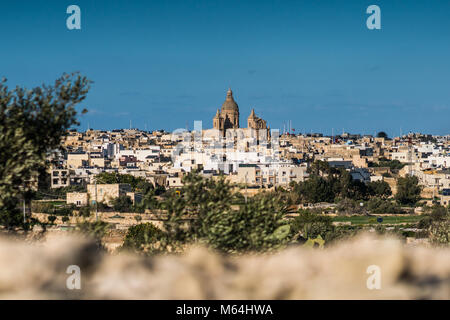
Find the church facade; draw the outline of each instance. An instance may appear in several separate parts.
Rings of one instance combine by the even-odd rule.
[[[240,114],[238,105],[235,101],[233,97],[233,93],[231,89],[229,89],[226,94],[226,98],[221,108],[217,110],[216,114],[213,119],[213,129],[224,131],[228,129],[240,129],[239,118]],[[267,130],[267,126],[266,121],[256,116],[254,109],[252,109],[251,113],[247,120],[247,129],[263,130]]]
[[[240,165],[245,164],[260,164],[264,163],[267,167],[275,163],[280,163],[279,136],[278,130],[271,131],[265,120],[258,117],[253,109],[247,119],[247,128],[240,128],[240,113],[238,105],[234,99],[233,93],[230,88],[226,93],[226,98],[222,105],[213,118],[213,129],[205,129],[201,128],[201,120],[198,129],[188,133],[190,137],[183,137],[177,148],[178,152],[173,155],[174,168],[182,168],[188,172],[193,165],[201,164],[204,169],[219,171],[226,173],[237,172]]]

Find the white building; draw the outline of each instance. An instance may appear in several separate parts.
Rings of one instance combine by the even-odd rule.
[[[159,158],[160,156],[160,146],[149,146],[149,148],[148,149],[144,149],[130,150],[131,149],[123,150],[119,150],[115,155],[115,159],[120,159],[121,156],[135,156],[138,161],[147,162],[152,161]]]

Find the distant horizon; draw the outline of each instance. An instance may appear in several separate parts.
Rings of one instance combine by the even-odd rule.
[[[150,130],[147,130],[139,128],[122,128],[106,129],[102,129],[90,128],[85,130],[81,130],[78,126],[73,128],[69,129],[70,132],[74,130],[80,133],[85,133],[89,130],[98,131],[108,131],[133,130],[137,130],[137,131],[150,133],[154,132],[162,132],[172,133],[176,130],[186,130],[186,128],[177,128],[170,131],[163,128]],[[411,134],[430,135],[434,137],[443,137],[450,136],[450,134],[442,134],[442,135],[416,131],[411,131],[402,133],[402,135],[390,135],[384,131],[378,131],[374,134],[363,134],[359,132],[345,131],[344,134],[355,135],[359,135],[362,137],[368,137],[366,136],[377,137],[377,133],[384,132],[387,134],[387,138],[390,139],[400,138]],[[321,132],[292,132],[288,135],[302,135],[321,134],[325,137],[337,137],[342,135],[342,133],[328,134]],[[191,127],[188,131],[189,132],[195,131]],[[283,135],[283,131],[280,129],[280,135]],[[203,126],[203,130],[211,129],[213,128],[204,128]],[[269,130],[277,129],[279,128],[272,128]],[[285,133],[288,134],[288,132]]]

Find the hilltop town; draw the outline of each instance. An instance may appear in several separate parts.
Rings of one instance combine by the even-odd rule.
[[[318,133],[295,133],[291,130],[270,129],[266,121],[256,115],[253,109],[247,119],[247,128],[240,128],[239,107],[230,88],[224,102],[213,117],[211,129],[204,129],[201,122],[194,122],[194,130],[158,131],[144,131],[136,129],[123,129],[108,131],[90,129],[85,132],[69,130],[61,143],[61,147],[48,154],[47,189],[37,188],[38,200],[33,201],[28,213],[46,222],[49,218],[53,225],[69,226],[80,216],[104,220],[125,231],[143,220],[161,224],[161,219],[152,215],[157,207],[147,203],[158,202],[162,194],[171,190],[180,194],[184,185],[183,178],[191,172],[208,179],[225,179],[243,199],[272,191],[290,192],[288,203],[295,217],[298,208],[319,209],[319,213],[354,215],[362,214],[399,215],[406,217],[403,222],[418,222],[422,213],[427,212],[434,206],[448,207],[450,199],[450,171],[449,136],[435,136],[417,133],[411,133],[398,137],[389,138],[385,132],[379,132],[376,136],[345,133],[329,136]],[[404,186],[401,192],[408,194],[408,188],[415,188],[411,199],[398,194],[399,180]],[[324,191],[320,180],[315,185],[318,175],[329,190]],[[355,223],[352,219],[335,221],[335,223]],[[123,234],[114,246],[122,245]],[[401,180],[409,177],[417,180]]]
[[[230,182],[245,184],[255,192],[266,190],[279,186],[286,187],[293,181],[300,182],[308,179],[308,166],[316,160],[327,161],[331,167],[342,168],[350,172],[353,179],[363,182],[386,181],[395,196],[397,178],[409,175],[417,176],[423,188],[421,196],[430,203],[434,201],[447,206],[449,199],[447,194],[450,189],[450,136],[435,136],[417,133],[412,133],[390,139],[383,131],[376,136],[344,133],[333,136],[325,136],[319,133],[296,134],[291,132],[281,132],[268,128],[265,121],[257,117],[253,109],[248,119],[248,128],[239,128],[239,112],[230,90],[224,104],[215,116],[213,129],[175,132],[155,131],[150,132],[133,129],[124,129],[108,131],[92,130],[82,132],[70,130],[62,143],[62,150],[52,156],[49,171],[51,178],[51,188],[78,186],[88,186],[94,183],[95,176],[103,172],[126,174],[145,179],[155,187],[177,188],[182,186],[182,176],[194,170],[207,177],[213,177],[224,173]],[[88,198],[76,199],[69,195],[68,202],[86,206]]]

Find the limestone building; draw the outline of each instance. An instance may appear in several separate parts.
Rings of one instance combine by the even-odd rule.
[[[240,128],[239,121],[239,108],[233,97],[233,93],[231,89],[229,89],[226,94],[226,98],[221,108],[217,110],[216,114],[213,119],[213,129],[215,129],[223,131],[229,129],[236,129]],[[252,109],[251,113],[247,120],[247,127],[250,129],[267,129],[266,121],[256,116],[254,109]]]
[[[266,121],[256,116],[254,109],[253,108],[249,117],[248,116],[247,125],[248,123],[247,127],[253,129],[267,129],[267,126]]]
[[[234,100],[232,91],[230,88],[227,92],[226,99],[222,105],[221,110],[218,109],[216,114],[213,120],[213,128],[221,130],[228,129],[235,129],[239,128],[239,109],[237,104]]]

